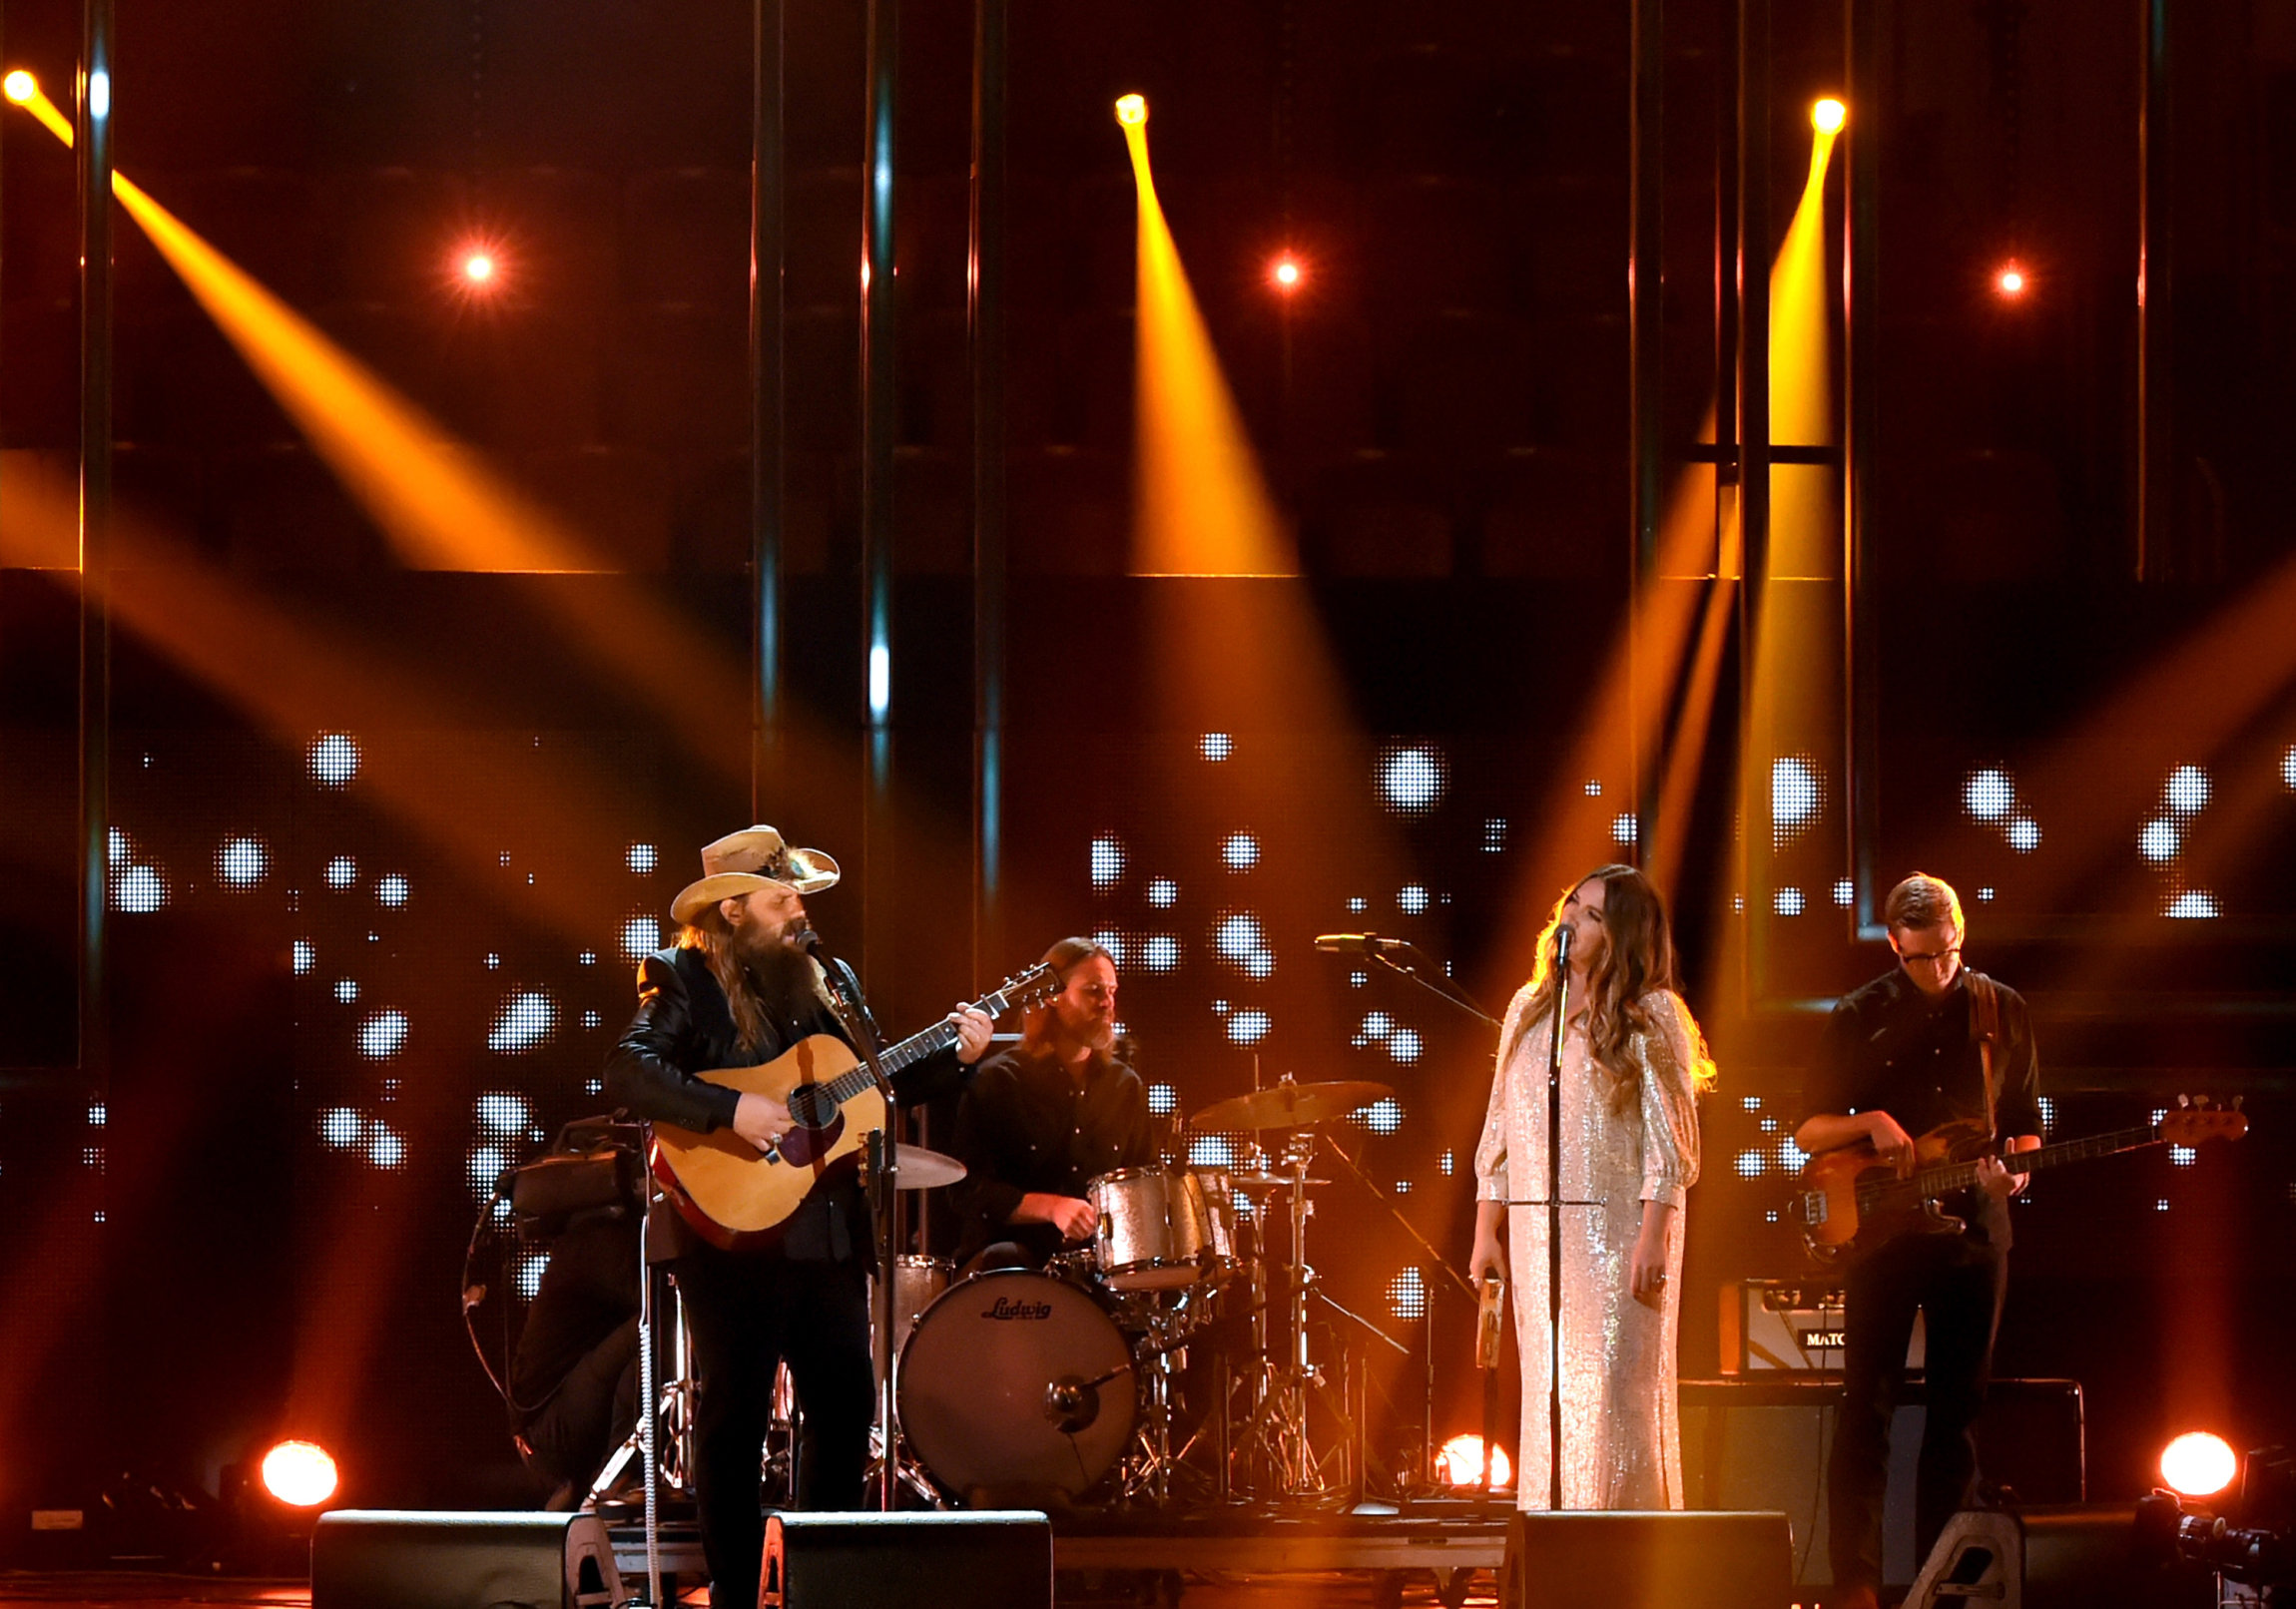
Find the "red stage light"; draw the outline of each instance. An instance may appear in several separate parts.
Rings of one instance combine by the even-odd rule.
[[[2005,299],[2013,300],[2021,298],[2028,288],[2029,282],[2027,275],[2020,266],[2013,261],[2002,266],[1994,275],[1994,285],[1997,293]]]
[[[1270,269],[1270,278],[1280,291],[1288,293],[1296,290],[1304,280],[1304,268],[1298,260],[1288,253],[1276,259]]]
[[[484,285],[492,280],[498,268],[492,255],[481,251],[473,251],[464,256],[460,265],[460,271],[464,280],[472,285]]]
[[[261,1472],[264,1486],[277,1501],[291,1507],[316,1507],[334,1494],[339,1480],[336,1463],[323,1447],[307,1440],[291,1439],[276,1444],[262,1459]]]

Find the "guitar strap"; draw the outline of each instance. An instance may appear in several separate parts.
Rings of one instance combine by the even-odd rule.
[[[1997,1063],[2000,1041],[2000,994],[1993,979],[1971,970],[1967,975],[1980,1051],[1986,1116],[1989,1140],[1998,1138],[1997,1095]]]

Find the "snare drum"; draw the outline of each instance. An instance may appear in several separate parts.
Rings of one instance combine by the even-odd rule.
[[[1198,1185],[1205,1206],[1208,1243],[1206,1251],[1208,1267],[1215,1276],[1225,1276],[1242,1265],[1237,1228],[1236,1192],[1225,1169],[1198,1167],[1190,1170]]]
[[[1206,1255],[1213,1252],[1213,1236],[1202,1186],[1195,1173],[1152,1166],[1119,1170],[1093,1178],[1086,1195],[1098,1213],[1096,1253],[1100,1281],[1117,1291],[1178,1289],[1204,1278]]]
[[[911,1448],[941,1482],[960,1495],[981,1487],[1051,1487],[1079,1496],[1106,1475],[1130,1440],[1136,1412],[1134,1365],[1125,1340],[1094,1296],[1061,1279],[1023,1269],[979,1273],[949,1289],[921,1315],[902,1351],[897,1386],[900,1424]]]

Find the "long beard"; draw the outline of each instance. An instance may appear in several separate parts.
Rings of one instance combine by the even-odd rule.
[[[760,1006],[776,1021],[795,1022],[810,1013],[820,1002],[818,978],[811,956],[785,940],[786,929],[780,929],[754,943],[741,945],[742,959]]]

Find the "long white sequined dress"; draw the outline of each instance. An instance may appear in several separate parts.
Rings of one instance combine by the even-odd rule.
[[[1641,1002],[1651,1030],[1632,1033],[1628,1047],[1637,1074],[1633,1091],[1591,1064],[1583,1029],[1574,1025],[1565,1034],[1561,1068],[1562,1228],[1562,1501],[1568,1509],[1663,1509],[1683,1506],[1678,1418],[1677,1353],[1685,1191],[1698,1177],[1699,1149],[1695,1107],[1696,1030],[1684,1003],[1670,991],[1654,991]],[[1475,1163],[1478,1200],[1507,1201],[1512,1303],[1521,1364],[1522,1409],[1516,1475],[1519,1508],[1544,1509],[1549,1500],[1549,1348],[1547,1176],[1549,1019],[1523,1024],[1528,985],[1510,1003],[1500,1046],[1513,1048],[1497,1071]],[[1655,1310],[1632,1300],[1631,1258],[1645,1201],[1670,1203],[1667,1285]]]

